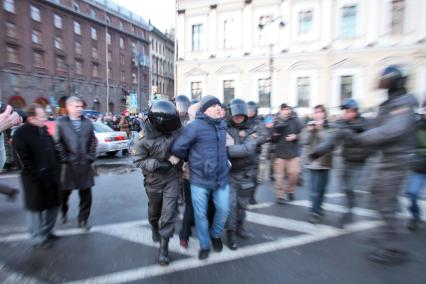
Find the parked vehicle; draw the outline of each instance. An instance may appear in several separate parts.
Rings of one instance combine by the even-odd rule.
[[[108,126],[102,123],[98,122],[93,122],[96,137],[98,141],[97,151],[97,155],[105,154],[109,156],[114,156],[121,150],[129,150],[130,145],[130,141],[127,137],[126,133],[121,131],[115,131]]]

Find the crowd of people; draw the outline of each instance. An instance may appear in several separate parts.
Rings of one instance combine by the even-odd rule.
[[[314,224],[319,223],[324,213],[323,205],[336,148],[342,158],[341,189],[346,195],[347,211],[339,222],[342,228],[352,221],[353,209],[356,205],[355,190],[360,188],[360,181],[368,178],[372,201],[384,222],[375,239],[374,249],[369,256],[370,260],[382,263],[400,262],[408,257],[400,238],[400,228],[397,221],[398,197],[404,186],[404,181],[408,178],[407,193],[411,202],[409,209],[413,216],[407,225],[410,230],[416,230],[421,223],[418,201],[420,192],[426,183],[426,103],[422,103],[421,114],[416,114],[417,100],[404,89],[406,79],[397,67],[391,66],[383,71],[379,81],[379,88],[387,90],[388,97],[378,108],[377,117],[369,119],[362,117],[357,100],[349,99],[341,104],[342,116],[334,122],[328,120],[326,106],[320,105],[314,106],[311,120],[299,119],[291,107],[283,102],[277,115],[262,117],[258,116],[256,103],[237,98],[224,105],[214,96],[205,96],[198,102],[192,102],[185,96],[177,96],[174,103],[166,100],[153,101],[146,116],[142,114],[132,119],[127,111],[121,118],[108,114],[99,119],[113,129],[127,132],[133,142],[132,149],[135,165],[143,171],[145,189],[148,199],[148,216],[152,231],[152,240],[159,243],[158,264],[168,265],[170,261],[168,249],[170,239],[173,235],[178,214],[179,198],[183,197],[185,204],[181,230],[179,234],[181,247],[187,248],[194,224],[200,246],[199,259],[208,259],[211,249],[219,253],[223,248],[222,238],[226,237],[226,245],[232,250],[238,250],[238,239],[251,238],[245,226],[245,216],[248,205],[256,203],[257,186],[264,180],[269,159],[276,192],[276,204],[290,204],[296,197],[296,188],[302,184],[310,191],[311,207],[307,219]],[[95,184],[91,164],[95,161],[96,141],[91,122],[80,115],[84,104],[79,98],[69,97],[66,103],[68,115],[57,120],[57,130],[54,136],[49,136],[44,126],[47,117],[42,107],[35,104],[27,109],[27,120],[14,134],[13,145],[23,167],[22,176],[26,207],[31,213],[31,231],[35,245],[49,247],[57,237],[52,232],[60,207],[62,223],[67,221],[67,200],[73,190],[79,190],[80,202],[79,227],[87,231],[91,204],[91,188]],[[21,123],[20,117],[9,110],[0,115],[0,129],[4,130]],[[374,164],[374,170],[365,171],[366,164]]]

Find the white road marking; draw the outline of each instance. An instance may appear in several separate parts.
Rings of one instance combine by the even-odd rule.
[[[260,203],[252,205],[248,205],[247,208],[250,210],[255,209],[259,209],[269,207],[275,203],[269,202],[263,202],[265,203]]]
[[[314,225],[304,221],[299,221],[292,219],[257,213],[248,211],[246,214],[246,220],[249,222],[255,223],[266,226],[279,228],[287,230],[305,233],[310,234],[316,234],[320,232],[328,231],[332,231],[336,228],[330,226],[319,224]]]
[[[340,236],[346,234],[372,229],[382,224],[377,221],[363,221],[354,224],[343,230],[338,229],[321,231],[317,234],[313,235],[309,234],[296,236],[250,246],[241,248],[236,251],[225,250],[221,253],[212,253],[207,260],[201,261],[195,258],[184,259],[171,262],[169,266],[163,267],[159,265],[155,265],[108,274],[66,283],[69,284],[121,283],[136,281],[153,277],[172,273],[206,266],[227,261],[235,260],[256,255],[263,254],[320,241],[331,238]]]
[[[19,177],[19,176],[18,172],[17,174],[0,174],[0,179],[6,179],[15,178]]]
[[[34,278],[18,273],[8,268],[4,263],[0,262],[0,283],[5,284],[14,284],[18,283],[33,284],[37,284],[42,283]]]

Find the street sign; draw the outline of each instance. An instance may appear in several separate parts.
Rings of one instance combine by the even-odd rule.
[[[135,113],[137,112],[138,104],[138,97],[136,93],[131,93],[129,94],[128,103],[128,108],[130,112]]]

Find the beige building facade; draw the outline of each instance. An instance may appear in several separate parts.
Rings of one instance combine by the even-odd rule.
[[[233,98],[257,101],[263,113],[273,112],[284,102],[295,107],[302,114],[307,113],[316,104],[324,104],[332,111],[336,110],[343,100],[350,97],[358,99],[363,110],[380,103],[383,93],[376,89],[378,75],[383,68],[391,64],[399,65],[409,77],[408,84],[409,90],[421,100],[426,99],[426,18],[423,14],[426,9],[426,1],[422,0],[237,0],[215,1],[211,0],[178,0],[176,37],[177,43],[177,94],[184,94],[192,98],[199,98],[208,94],[214,95],[226,102]]]

